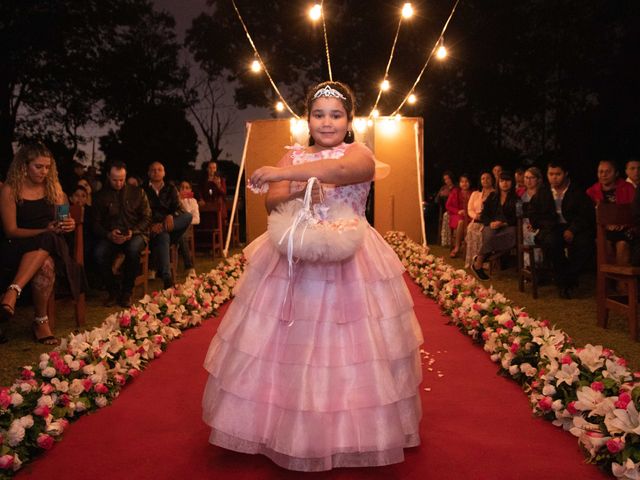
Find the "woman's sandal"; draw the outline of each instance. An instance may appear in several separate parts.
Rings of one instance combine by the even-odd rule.
[[[39,338],[36,331],[37,327],[48,323],[48,316],[47,315],[40,317],[35,317],[34,321],[32,324],[32,329],[34,340],[38,343],[46,345],[54,346],[59,344],[59,340],[55,336],[51,335]]]
[[[0,306],[0,320],[10,320],[15,314],[15,303],[13,305],[6,303],[2,303]],[[22,292],[22,288],[16,284],[12,284],[7,288],[7,292],[10,290],[14,290],[16,293],[16,301],[20,296]]]

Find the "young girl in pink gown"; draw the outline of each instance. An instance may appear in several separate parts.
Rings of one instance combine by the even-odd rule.
[[[235,451],[265,455],[284,468],[305,471],[328,470],[337,467],[360,467],[385,465],[404,461],[403,448],[418,446],[421,411],[419,387],[422,377],[419,350],[423,337],[413,310],[413,303],[403,278],[403,266],[387,242],[369,225],[362,245],[354,255],[340,262],[297,262],[291,305],[286,314],[283,305],[288,291],[289,269],[286,255],[281,255],[265,233],[244,249],[248,265],[235,290],[235,297],[213,338],[204,365],[210,374],[203,397],[203,419],[211,428],[210,443]],[[269,184],[266,206],[269,212],[282,202],[301,197],[308,178],[317,176],[323,184],[325,202],[345,202],[363,217],[367,197],[375,169],[373,154],[362,144],[352,142],[353,96],[347,86],[337,82],[325,82],[313,88],[307,98],[310,147],[290,150],[276,167],[261,167],[251,176],[250,183],[258,187]]]

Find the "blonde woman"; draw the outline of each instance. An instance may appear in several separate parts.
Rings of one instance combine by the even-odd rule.
[[[35,315],[32,327],[35,341],[48,345],[54,345],[58,343],[49,326],[46,307],[55,282],[56,261],[65,268],[73,294],[79,292],[82,273],[73,266],[63,234],[75,230],[75,222],[68,214],[64,215],[64,209],[60,209],[60,218],[56,218],[57,206],[65,204],[66,199],[59,182],[55,162],[51,153],[44,145],[37,143],[21,147],[15,155],[7,174],[6,182],[0,191],[0,214],[2,221],[3,236],[0,242],[0,251],[3,262],[3,273],[9,273],[12,280],[0,301],[0,316],[5,320],[14,316],[16,302],[27,283],[31,282]]]

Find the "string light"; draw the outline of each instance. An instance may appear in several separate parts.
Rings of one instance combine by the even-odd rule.
[[[402,16],[407,19],[412,17],[414,12],[413,8],[411,4],[412,3],[406,3],[403,5],[402,12]]]
[[[322,14],[322,8],[320,4],[315,4],[314,6],[309,9],[309,16],[312,21],[317,21],[321,18]]]
[[[439,45],[436,52],[436,57],[441,60],[445,58],[447,58],[446,57],[448,53],[446,48],[444,45],[443,41],[443,37],[441,37],[439,43]]]
[[[262,59],[243,19],[236,5],[235,0],[231,0],[232,5],[241,24],[244,30],[246,36],[250,44],[253,49],[256,58],[264,69],[266,75],[272,87],[276,94],[280,99],[280,103],[282,103],[282,107],[284,110],[285,106],[289,112],[296,118],[300,118],[292,109],[285,100],[274,81],[266,67]]]
[[[398,113],[407,101],[409,96],[413,92],[420,81],[432,57],[435,53],[454,14],[460,1],[461,0],[456,0],[454,5],[447,20],[444,25],[437,42],[432,49],[426,61],[417,77],[415,81],[409,90],[409,95],[408,93],[400,104],[394,111],[391,115]]]
[[[416,95],[414,94],[410,94],[407,100],[408,103],[412,105],[416,103],[417,99]]]
[[[256,59],[254,59],[251,64],[250,68],[252,72],[257,73],[261,71],[262,69],[260,62]]]
[[[377,118],[379,115],[379,111],[377,109],[373,109],[371,113],[371,116],[375,118]]]
[[[276,110],[279,112],[280,112],[284,111],[284,107],[285,109],[283,102],[279,101],[278,101],[275,106]]]
[[[387,79],[388,74],[394,55],[395,49],[403,19],[410,18],[413,14],[413,9],[410,3],[405,3],[402,9],[390,54],[386,67],[383,79],[371,112],[370,117],[373,115],[373,111],[376,111],[379,102],[381,97],[382,92],[388,90],[389,86]]]

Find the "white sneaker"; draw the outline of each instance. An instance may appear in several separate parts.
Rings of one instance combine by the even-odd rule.
[[[156,278],[156,271],[154,270],[148,270],[148,279],[151,280]]]

